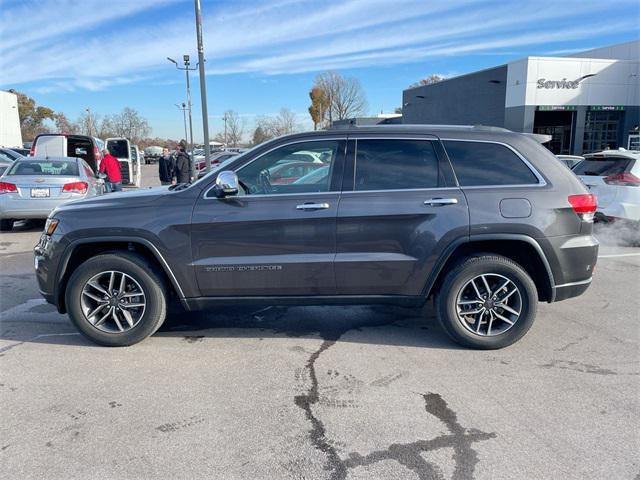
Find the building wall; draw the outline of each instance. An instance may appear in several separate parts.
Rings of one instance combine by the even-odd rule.
[[[407,89],[403,93],[403,124],[443,124],[466,125],[480,124],[492,126],[503,126],[505,118],[505,97],[507,74],[507,65],[501,66],[446,80],[434,84]]]
[[[17,96],[12,93],[4,91],[0,91],[0,146],[11,147],[22,147],[22,140],[17,103]]]

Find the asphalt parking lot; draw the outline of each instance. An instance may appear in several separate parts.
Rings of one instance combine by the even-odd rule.
[[[456,347],[441,330],[429,305],[422,310],[382,307],[229,307],[204,314],[173,314],[156,335],[133,347],[116,349],[96,347],[78,334],[68,320],[39,296],[34,278],[32,251],[43,225],[29,222],[0,235],[0,468],[5,478],[143,478],[446,479],[629,479],[640,478],[640,249],[616,245],[612,233],[606,231],[593,283],[584,296],[555,304],[540,304],[538,318],[531,331],[519,343],[500,351],[473,351]],[[145,166],[145,178],[151,178],[156,166]]]

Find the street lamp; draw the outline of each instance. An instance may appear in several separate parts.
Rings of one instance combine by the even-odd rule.
[[[187,111],[186,105],[184,102],[181,104],[174,104],[177,108],[183,112],[183,116],[185,133],[185,141],[188,139],[187,130],[186,110]]]
[[[184,66],[180,67],[178,63],[173,59],[167,56],[167,59],[175,65],[177,69],[185,71],[186,77],[187,108],[189,113],[189,131],[190,135],[189,140],[189,145],[190,157],[192,166],[191,170],[194,171],[193,160],[193,136],[191,99],[190,92],[190,84],[189,71],[197,70],[198,66],[190,68],[190,59],[189,55],[183,55],[183,60]]]

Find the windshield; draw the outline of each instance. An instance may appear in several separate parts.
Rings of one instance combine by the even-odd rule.
[[[35,160],[31,161],[16,161],[7,173],[7,175],[36,175],[41,176],[45,175],[50,176],[78,176],[79,174],[77,161],[73,160],[65,161],[40,161]]]

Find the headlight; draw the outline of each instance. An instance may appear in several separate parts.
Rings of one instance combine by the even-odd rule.
[[[54,218],[47,218],[44,229],[45,234],[49,236],[51,236],[55,231],[59,223],[59,220]]]

